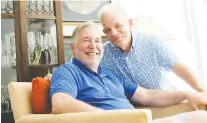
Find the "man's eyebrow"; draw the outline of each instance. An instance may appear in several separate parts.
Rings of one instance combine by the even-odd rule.
[[[98,37],[95,39],[99,39],[102,40],[100,39],[102,38]]]
[[[121,23],[117,22],[113,25],[115,26],[120,24]],[[109,27],[107,28],[103,28],[103,30],[107,30],[112,28]]]
[[[84,37],[81,39],[90,39],[90,37]]]
[[[116,25],[121,24],[118,22],[113,25]]]

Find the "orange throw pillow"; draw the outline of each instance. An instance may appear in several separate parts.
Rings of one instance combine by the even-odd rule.
[[[50,87],[50,81],[42,78],[41,77],[37,77],[32,79],[32,102],[33,108],[35,113],[40,114],[44,114],[51,113],[51,105],[49,93]]]

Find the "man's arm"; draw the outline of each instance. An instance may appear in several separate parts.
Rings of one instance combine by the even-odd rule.
[[[199,85],[197,80],[193,74],[183,63],[179,62],[180,63],[176,63],[173,68],[174,69],[172,69],[174,73],[182,79],[189,85],[197,91],[199,92],[203,92],[204,91]]]
[[[71,96],[67,94],[59,92],[57,93],[55,93],[52,97],[52,113],[57,114],[61,113],[78,112],[87,112],[98,111],[103,110],[98,108],[97,108],[90,105],[81,101],[75,99]]]
[[[138,87],[135,92],[131,99],[134,102],[142,105],[151,106],[167,106],[175,104],[180,102],[186,99],[187,99],[192,106],[193,107],[196,109],[198,109],[197,105],[206,105],[207,103],[207,95],[206,93],[196,92],[185,92],[173,91],[155,90],[150,90],[140,87]]]

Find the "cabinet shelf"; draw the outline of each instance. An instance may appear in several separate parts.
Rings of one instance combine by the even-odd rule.
[[[39,65],[29,65],[30,68],[43,68],[54,67],[58,67],[60,65],[56,64],[50,64],[48,65],[43,64]]]
[[[6,14],[2,13],[1,16],[2,19],[14,19],[15,17],[15,15],[13,14]]]
[[[52,15],[48,15],[34,14],[28,14],[27,17],[29,19],[50,19],[54,20],[55,18],[56,17]]]

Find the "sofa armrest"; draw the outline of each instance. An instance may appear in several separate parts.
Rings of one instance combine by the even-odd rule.
[[[44,122],[51,123],[128,123],[130,120],[130,123],[150,123],[151,121],[151,111],[147,109],[142,109],[144,110],[114,110],[108,111],[92,112],[74,113],[56,114],[55,115],[51,114],[32,114],[26,115],[17,119],[15,122],[18,123],[46,123]]]
[[[164,107],[149,107],[135,106],[137,110],[138,109],[150,109],[152,112],[152,119],[161,118],[163,117],[175,115],[181,113],[192,111],[194,111],[194,108],[190,106],[190,105],[187,101],[183,101],[183,102],[173,105]],[[199,109],[202,110],[206,110],[206,106],[204,105],[202,106],[200,106]]]

